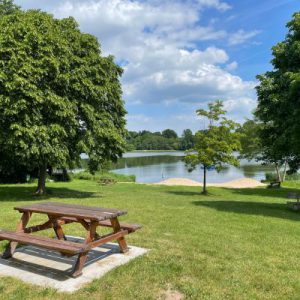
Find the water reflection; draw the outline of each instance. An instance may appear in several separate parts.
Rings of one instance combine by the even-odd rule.
[[[135,174],[137,182],[146,182],[144,183],[158,182],[168,178],[181,177],[187,178],[198,181],[203,181],[203,170],[199,167],[192,172],[189,172],[182,159],[185,153],[177,151],[178,152],[136,152],[126,153],[123,158],[119,159],[117,163],[113,167],[113,172],[121,174]],[[273,171],[273,168],[269,166],[262,166],[254,162],[249,162],[245,160],[241,160],[241,164],[238,168],[231,166],[224,167],[219,173],[215,170],[209,171],[207,179],[209,183],[219,183],[245,177],[255,178],[255,179],[260,180],[265,178],[265,172]]]

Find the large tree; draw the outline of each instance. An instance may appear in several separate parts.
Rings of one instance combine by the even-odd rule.
[[[262,157],[265,161],[272,162],[277,166],[285,162],[289,163],[291,170],[295,171],[299,168],[300,156],[300,54],[300,12],[294,14],[292,20],[287,24],[288,32],[284,41],[280,42],[272,48],[273,56],[272,62],[273,70],[258,76],[257,77],[260,82],[257,88],[258,100],[258,106],[255,114],[262,124],[262,128],[260,132],[262,147]]]
[[[240,144],[240,134],[236,130],[238,124],[225,117],[226,112],[223,108],[223,103],[218,100],[213,103],[209,103],[208,110],[199,109],[196,113],[200,116],[208,118],[209,122],[208,129],[196,132],[195,137],[195,143],[193,148],[187,151],[187,154],[184,159],[189,168],[190,171],[194,170],[198,165],[201,165],[203,169],[203,189],[202,194],[207,194],[206,181],[206,173],[209,168],[214,168],[219,172],[224,164],[230,164],[238,166],[239,162],[237,158],[233,153],[235,151],[239,151],[241,147]]]
[[[71,166],[78,162],[81,153],[88,153],[90,160],[90,165],[93,169],[106,160],[114,160],[121,155],[124,149],[125,123],[125,113],[124,104],[121,98],[121,88],[119,80],[123,70],[115,64],[111,56],[105,57],[101,56],[100,45],[95,37],[81,32],[74,18],[56,19],[51,15],[37,10],[23,11],[17,11],[0,17],[0,149],[13,160],[25,165],[30,169],[39,168],[39,177],[37,193],[42,194],[45,190],[46,171],[49,166],[62,168]]]

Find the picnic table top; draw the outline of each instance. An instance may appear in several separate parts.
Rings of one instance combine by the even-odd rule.
[[[70,204],[54,202],[39,202],[41,203],[36,203],[28,205],[15,207],[14,209],[20,212],[31,212],[47,214],[54,216],[63,217],[73,217],[81,219],[88,219],[92,221],[101,221],[118,217],[127,213],[128,211],[109,208],[103,208],[90,206],[86,206]]]

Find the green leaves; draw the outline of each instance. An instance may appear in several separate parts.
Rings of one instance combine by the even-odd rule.
[[[186,152],[185,161],[191,171],[197,167],[200,164],[206,167],[215,167],[217,171],[221,170],[223,164],[231,164],[237,166],[239,163],[238,159],[232,153],[241,149],[240,140],[240,134],[235,130],[239,125],[233,121],[224,117],[225,112],[223,109],[223,105],[221,101],[217,101],[213,103],[208,104],[208,111],[202,110],[197,110],[197,113],[208,118],[210,124],[206,130],[198,131],[195,135],[195,143],[194,148]],[[213,121],[220,121],[215,125],[213,125]]]
[[[300,160],[300,123],[299,119],[300,111],[300,33],[300,12],[294,14],[292,19],[287,25],[289,30],[285,40],[272,47],[273,53],[272,63],[275,70],[257,76],[260,83],[257,87],[258,101],[258,106],[256,110],[255,115],[261,123],[260,135],[262,156],[261,159],[269,162],[281,163],[288,160],[290,164],[296,165],[292,162]]]
[[[60,20],[54,19],[52,15],[39,11],[31,10],[26,12],[18,10],[12,13],[1,16],[0,10],[0,148],[13,159],[17,158],[19,162],[31,168],[35,168],[45,164],[60,167],[71,165],[79,159],[81,153],[84,152],[91,156],[96,167],[105,160],[115,159],[124,152],[125,120],[125,114],[124,103],[121,97],[122,93],[119,79],[123,70],[113,62],[113,57],[102,57],[99,44],[96,38],[88,34],[81,33],[75,20],[70,18]]]

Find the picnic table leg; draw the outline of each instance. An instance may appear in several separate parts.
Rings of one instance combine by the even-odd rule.
[[[121,237],[117,239],[120,249],[121,252],[124,253],[128,252],[129,249],[128,249],[126,241],[124,237]],[[121,229],[119,222],[117,218],[118,217],[111,219],[111,223],[114,231],[114,233],[119,232]]]
[[[63,231],[62,226],[61,226],[56,218],[53,218],[49,216],[49,219],[52,220],[53,224],[53,228],[55,233],[57,237],[57,239],[62,240],[67,240],[67,239]]]
[[[18,224],[16,230],[16,232],[24,232],[25,229],[28,223],[31,216],[31,213],[29,212],[24,212],[19,223]],[[7,259],[12,257],[18,244],[18,242],[11,241],[6,248],[2,256],[3,259]]]
[[[84,252],[79,254],[75,265],[73,269],[72,276],[73,277],[75,278],[81,275],[83,267],[86,261],[88,256],[88,252]],[[98,224],[97,222],[91,222],[88,227],[84,244],[88,244],[94,240],[96,231],[96,228]]]

